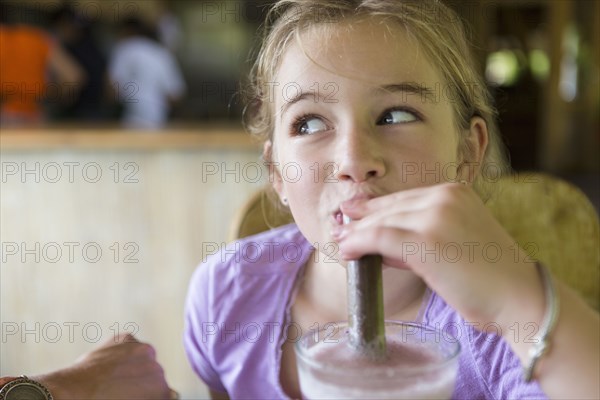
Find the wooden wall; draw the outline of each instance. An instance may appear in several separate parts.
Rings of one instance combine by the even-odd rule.
[[[201,134],[178,132],[167,134],[125,134],[101,132],[41,133],[3,133],[0,137],[2,176],[0,197],[2,257],[0,270],[2,338],[1,343],[0,376],[39,373],[67,365],[100,342],[111,338],[117,330],[135,332],[140,339],[153,344],[170,383],[185,398],[204,398],[206,390],[189,366],[182,347],[183,306],[190,275],[203,257],[206,246],[226,241],[229,224],[236,210],[258,186],[256,169],[260,164],[258,146],[236,130]],[[219,173],[212,175],[215,167],[233,170],[223,178]],[[40,172],[23,173],[25,169]]]

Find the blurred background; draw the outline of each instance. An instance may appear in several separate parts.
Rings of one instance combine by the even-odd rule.
[[[2,0],[0,17],[0,150],[2,173],[0,199],[2,339],[0,357],[0,375],[33,374],[64,366],[117,331],[127,330],[154,344],[170,382],[186,398],[203,398],[207,392],[188,366],[181,343],[183,303],[189,277],[197,263],[228,240],[228,225],[248,195],[266,182],[258,144],[249,139],[241,127],[240,82],[251,66],[250,54],[269,1],[117,0]],[[500,114],[500,126],[515,171],[541,171],[563,177],[584,191],[598,210],[600,206],[600,2],[595,0],[447,0],[470,26],[469,35],[482,72],[493,91]]]

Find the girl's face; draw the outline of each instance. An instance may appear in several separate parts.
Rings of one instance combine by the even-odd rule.
[[[294,42],[285,52],[272,89],[275,116],[272,154],[275,170],[274,186],[281,198],[287,198],[292,213],[300,229],[307,239],[327,253],[331,242],[330,231],[333,225],[341,223],[340,203],[356,197],[374,197],[421,186],[456,180],[457,168],[461,161],[458,150],[459,134],[455,129],[452,104],[447,87],[433,67],[425,58],[417,43],[402,29],[371,20],[358,22],[327,30],[327,37],[318,27],[302,34],[302,48]]]

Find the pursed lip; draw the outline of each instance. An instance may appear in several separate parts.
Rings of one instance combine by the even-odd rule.
[[[331,220],[334,225],[343,225],[343,215],[341,211],[341,203],[348,201],[361,200],[369,200],[379,196],[369,193],[361,192],[353,195],[346,199],[341,201],[339,206],[331,213]]]

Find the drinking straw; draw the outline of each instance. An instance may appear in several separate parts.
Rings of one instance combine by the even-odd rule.
[[[378,255],[366,255],[357,260],[348,261],[347,269],[348,320],[350,345],[359,353],[374,360],[380,360],[385,358],[386,350],[382,278],[382,257]],[[350,218],[344,215],[343,220],[344,225],[351,222]]]

